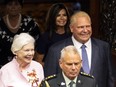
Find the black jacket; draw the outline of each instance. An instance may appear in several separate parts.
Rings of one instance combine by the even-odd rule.
[[[65,81],[62,74],[63,73],[59,73],[57,76],[53,75],[54,76],[49,76],[43,81],[42,82],[40,87],[66,87]],[[76,85],[76,87],[98,87],[96,84],[96,82],[94,78],[94,77],[91,76],[87,74],[81,72],[77,78]]]

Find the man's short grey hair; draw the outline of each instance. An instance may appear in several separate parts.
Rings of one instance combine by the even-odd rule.
[[[61,57],[59,58],[64,58],[65,57],[65,53],[72,54],[78,54],[80,56],[77,50],[73,45],[71,45],[64,47],[61,51]]]
[[[27,33],[20,33],[18,36],[18,34],[14,36],[13,42],[11,47],[11,51],[14,53],[17,51],[21,50],[21,48],[27,44],[31,43],[35,43],[35,39],[30,35]]]

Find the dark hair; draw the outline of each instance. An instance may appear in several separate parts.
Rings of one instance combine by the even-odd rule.
[[[67,9],[63,3],[55,3],[57,4],[53,4],[50,8],[47,15],[46,20],[46,27],[45,25],[46,29],[45,27],[46,31],[47,31],[51,34],[49,36],[51,37],[54,31],[55,33],[56,30],[56,21],[55,23],[57,15],[62,9],[65,9],[67,17],[67,22],[65,26],[65,32],[68,33],[70,32],[69,27],[69,21],[70,17],[68,9]]]
[[[4,0],[4,5],[6,5],[10,2],[16,1],[19,2],[20,5],[23,6],[23,0]]]

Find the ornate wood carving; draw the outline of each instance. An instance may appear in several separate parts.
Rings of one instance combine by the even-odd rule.
[[[101,8],[100,9],[101,18],[100,25],[101,39],[102,39],[110,43],[111,47],[116,50],[116,1],[114,0],[101,0],[100,5]]]

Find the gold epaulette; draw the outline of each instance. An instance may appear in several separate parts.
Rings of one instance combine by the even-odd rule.
[[[80,72],[81,75],[87,76],[93,78],[95,77],[91,75],[84,72]]]
[[[47,82],[50,80],[57,77],[56,76],[55,74],[53,75],[51,75],[45,78],[41,83],[39,87],[43,87],[43,83],[45,83],[46,87],[50,87],[49,83]]]
[[[55,73],[54,75],[51,75],[45,78],[44,80],[48,80],[52,79],[56,77]]]

